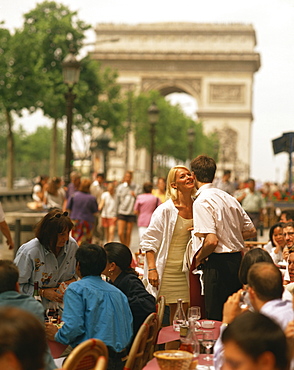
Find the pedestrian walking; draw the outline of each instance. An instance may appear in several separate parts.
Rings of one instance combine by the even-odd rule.
[[[142,237],[150,223],[151,217],[154,211],[161,203],[160,199],[151,193],[153,187],[151,182],[147,182],[143,184],[143,191],[144,193],[137,196],[134,208],[134,212],[138,217],[137,222],[140,241]]]
[[[130,245],[131,235],[134,223],[136,222],[136,216],[134,212],[134,206],[136,197],[139,193],[139,188],[136,184],[132,183],[133,172],[127,171],[124,176],[123,182],[118,186],[116,192],[118,227],[118,235],[121,243],[129,247]]]

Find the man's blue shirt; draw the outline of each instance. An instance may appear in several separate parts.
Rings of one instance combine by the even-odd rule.
[[[76,282],[71,283],[66,290],[64,297],[64,309],[62,319],[65,323],[55,336],[55,340],[64,344],[69,344],[73,347],[86,340],[92,338],[96,338],[101,340],[108,346],[109,346],[118,353],[128,346],[132,337],[132,324],[133,320],[132,315],[127,298],[120,290],[108,283],[102,280],[101,276],[87,276]]]

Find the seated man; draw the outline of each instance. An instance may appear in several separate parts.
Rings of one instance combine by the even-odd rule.
[[[294,210],[290,209],[286,209],[288,210],[283,210],[281,213],[279,222],[286,223],[294,221]]]
[[[283,225],[283,233],[286,243],[286,245],[283,251],[283,257],[286,261],[287,260],[289,256],[289,252],[294,246],[294,222],[292,221],[293,222],[288,222],[284,224]],[[284,277],[285,281],[290,281],[288,270],[287,268]]]
[[[33,297],[19,293],[19,285],[18,281],[19,277],[19,272],[17,267],[12,261],[6,260],[0,260],[0,306],[15,306],[27,311],[35,315],[44,326],[44,310],[42,304],[34,299]],[[51,370],[56,368],[54,361],[47,346],[45,357],[45,366],[46,370]]]
[[[292,302],[288,300],[282,300],[283,291],[284,291],[282,275],[278,267],[273,264],[265,262],[261,262],[253,265],[248,272],[248,289],[250,301],[255,311],[258,311],[276,321],[281,327],[284,330],[289,322],[293,317],[293,313]]]
[[[102,280],[101,273],[105,268],[107,259],[105,249],[97,245],[84,243],[79,248],[76,253],[77,266],[76,271],[81,280],[75,282],[69,285],[64,296],[64,309],[62,318],[64,325],[58,330],[53,324],[46,324],[47,338],[64,344],[68,344],[74,347],[86,340],[92,338],[100,339],[107,345],[109,354],[109,360],[108,369],[122,369],[124,365],[124,359],[128,352],[128,346],[132,338],[132,315],[127,298],[120,290],[108,283]]]
[[[44,357],[47,345],[44,327],[41,323],[35,316],[28,312],[15,307],[1,307],[0,312],[0,369],[7,370],[40,370],[45,368]]]
[[[231,324],[225,329],[222,335],[222,340],[224,347],[224,361],[223,370],[231,369],[270,370],[287,370],[289,365],[287,353],[287,347],[286,338],[280,326],[278,325],[268,317],[258,313],[247,311],[233,320]]]
[[[249,269],[247,277],[249,298],[251,305],[255,311],[269,317],[273,320],[284,330],[293,317],[293,313],[292,302],[288,300],[282,300],[282,295],[284,290],[283,285],[282,276],[279,268],[272,263],[266,262],[259,262],[252,265]],[[243,310],[240,307],[240,300],[242,291],[241,290],[229,297],[224,306],[221,333],[227,325],[231,323],[235,318],[241,314]],[[221,366],[223,345],[219,337],[214,347],[214,353],[215,369],[217,370],[221,368]]]

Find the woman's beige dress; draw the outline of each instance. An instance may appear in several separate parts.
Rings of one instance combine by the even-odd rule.
[[[191,233],[188,229],[193,226],[193,219],[185,219],[180,216],[178,216],[172,238],[164,271],[163,273],[161,286],[159,295],[165,295],[167,304],[176,303],[178,298],[180,298],[185,302],[189,302],[189,290],[187,278],[185,272],[182,272],[183,258],[186,250],[186,246],[190,238]]]

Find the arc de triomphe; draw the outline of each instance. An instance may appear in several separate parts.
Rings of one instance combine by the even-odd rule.
[[[157,90],[164,96],[176,92],[184,92],[196,99],[198,107],[197,116],[203,122],[203,126],[206,133],[217,131],[220,139],[220,147],[218,167],[220,171],[224,169],[231,169],[236,177],[243,179],[248,178],[250,171],[251,129],[252,121],[253,80],[254,74],[260,68],[260,54],[254,51],[257,42],[253,25],[237,24],[160,23],[148,24],[129,25],[121,24],[97,24],[96,29],[96,38],[95,49],[91,54],[93,58],[101,62],[103,66],[108,66],[118,71],[119,75],[118,81],[124,90],[142,91]]]

